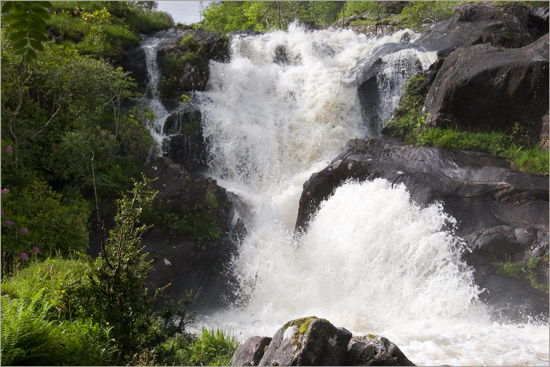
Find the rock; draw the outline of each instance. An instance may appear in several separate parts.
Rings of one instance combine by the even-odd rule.
[[[425,102],[425,109],[429,114],[428,123],[438,126],[457,126],[488,131],[500,130],[510,132],[517,123],[533,144],[538,143],[541,138],[543,117],[549,112],[549,99],[548,34],[530,45],[519,49],[503,50],[486,44],[460,48],[450,54],[443,63],[430,89]]]
[[[549,150],[549,128],[550,130],[549,121],[549,114],[547,113],[543,116],[541,124],[541,132],[538,145],[544,150],[548,152]]]
[[[148,82],[148,76],[145,58],[145,54],[144,50],[140,47],[134,47],[129,49],[126,53],[121,65],[126,72],[127,70],[137,83],[138,90],[141,94],[145,93]]]
[[[208,155],[207,146],[203,135],[201,123],[201,112],[192,108],[184,108],[180,107],[167,118],[164,127],[164,133],[169,137],[165,140],[166,148],[166,156],[175,162],[184,166],[187,171],[194,174],[204,171],[207,167],[207,159]]]
[[[523,47],[533,42],[548,32],[548,10],[523,6],[495,6],[485,3],[464,3],[457,6],[453,18],[442,22],[436,23],[421,35],[417,42],[420,46],[429,51],[436,51],[439,57],[445,57],[459,47],[478,44],[489,43],[494,46],[500,46],[510,48],[516,48]]]
[[[381,129],[384,121],[389,119],[399,104],[399,99],[403,92],[403,86],[414,75],[427,68],[431,62],[426,54],[416,45],[407,42],[405,43],[390,43],[384,44],[372,51],[359,62],[356,71],[356,82],[363,115],[367,123],[369,135],[377,135]]]
[[[548,296],[541,297],[542,292],[534,287],[530,274],[534,275],[536,279],[542,279],[539,275],[547,272],[548,262],[542,253],[547,239],[549,217],[548,208],[549,194],[548,190],[549,182],[547,177],[526,174],[511,169],[507,160],[493,157],[479,152],[408,146],[387,137],[381,136],[364,140],[353,140],[348,143],[343,153],[336,157],[327,168],[311,176],[304,186],[300,202],[296,226],[297,231],[304,229],[321,202],[327,198],[336,188],[348,179],[355,179],[360,181],[382,178],[396,184],[404,184],[415,202],[422,206],[441,201],[445,211],[457,220],[456,234],[465,239],[472,253],[464,258],[468,264],[474,267],[476,280],[479,286],[487,289],[485,300],[488,304],[498,306],[502,314],[524,320],[527,315],[540,314],[540,310],[547,310],[544,314],[547,319]],[[503,264],[507,261],[516,262],[518,267],[526,267],[531,256],[538,265],[532,273],[501,274]],[[511,280],[507,283],[498,281],[499,277]],[[514,291],[523,287],[522,293]]]
[[[194,178],[185,168],[163,156],[151,163],[148,176],[157,180],[153,182],[153,187],[159,191],[151,212],[144,213],[144,221],[155,226],[145,234],[142,242],[153,259],[153,269],[150,275],[150,281],[158,287],[171,283],[164,293],[168,298],[176,301],[184,297],[188,291],[192,292],[195,308],[222,307],[233,297],[230,290],[233,280],[228,268],[230,260],[236,252],[237,246],[235,239],[234,230],[243,231],[238,225],[236,214],[225,190],[217,185],[215,180],[208,178]]]
[[[361,337],[353,336],[348,345],[348,350],[345,362],[345,365],[358,366],[414,366],[415,364],[410,361],[397,346],[386,338],[369,334]]]
[[[157,55],[162,78],[160,85],[160,99],[167,108],[172,109],[176,108],[181,100],[181,95],[186,95],[193,91],[205,90],[209,76],[209,60],[224,61],[228,56],[228,39],[209,32],[198,30],[186,30],[178,33],[176,37],[170,39],[160,45]]]
[[[342,365],[345,358],[348,343],[352,336],[348,330],[341,328],[337,328],[326,320],[313,317],[309,317],[291,321],[276,332],[268,348],[260,362],[259,366],[282,366],[305,365]]]
[[[264,354],[272,339],[271,337],[265,337],[255,336],[246,340],[235,352],[231,360],[231,366],[258,366],[259,363]]]

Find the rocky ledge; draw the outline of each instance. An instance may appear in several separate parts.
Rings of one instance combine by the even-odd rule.
[[[548,262],[549,184],[548,177],[525,174],[511,169],[508,161],[479,152],[410,146],[384,136],[362,140],[358,139],[348,142],[344,152],[337,157],[323,170],[313,175],[304,185],[296,226],[297,230],[304,229],[322,201],[329,197],[336,188],[349,178],[361,181],[382,178],[396,184],[404,184],[417,204],[424,206],[437,202],[442,203],[445,211],[457,220],[456,234],[464,238],[471,252],[465,252],[464,260],[475,269],[475,281],[483,290],[479,297],[493,309],[495,318],[518,321],[531,317],[548,318]]]
[[[313,316],[290,321],[277,331],[273,337],[263,337],[255,336],[248,339],[234,354],[231,362],[233,366],[294,366],[299,365],[308,366],[317,365],[334,366],[338,365],[389,366],[415,366],[394,343],[383,337],[370,334],[363,336],[354,336],[347,329],[334,327],[329,321]]]

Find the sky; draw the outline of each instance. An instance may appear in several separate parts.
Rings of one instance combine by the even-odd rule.
[[[190,24],[195,23],[201,21],[201,10],[207,7],[212,1],[157,1],[158,6],[157,9],[171,14],[176,24],[177,23]]]

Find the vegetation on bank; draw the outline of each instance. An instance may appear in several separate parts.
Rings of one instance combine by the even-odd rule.
[[[428,126],[426,118],[422,113],[422,109],[429,87],[423,75],[419,74],[411,78],[410,82],[406,85],[404,94],[393,118],[388,122],[383,132],[388,135],[400,138],[410,144],[430,146],[449,149],[460,149],[481,151],[500,157],[510,159],[512,164],[513,168],[532,174],[549,174],[549,154],[539,147],[529,145],[518,123],[510,132],[498,131],[475,131],[451,127],[444,128]]]
[[[153,301],[162,295],[162,289],[153,289],[146,281],[152,263],[141,244],[141,236],[149,227],[142,222],[141,213],[149,207],[155,196],[149,180],[142,176],[148,152],[153,142],[148,129],[155,116],[152,111],[135,103],[140,96],[129,73],[117,66],[129,47],[138,45],[141,34],[168,28],[174,24],[169,15],[154,11],[154,2],[2,2],[2,85],[1,201],[2,205],[2,297],[1,364],[6,365],[89,365],[226,363],[236,348],[235,340],[221,332],[205,331],[198,337],[184,329],[192,318],[188,311],[189,297],[159,310],[153,310]],[[90,256],[90,239],[93,235],[100,244],[99,254],[95,259]],[[208,233],[219,230],[212,222],[203,222],[197,218],[201,225],[196,227]],[[105,234],[104,221],[114,221],[113,229]],[[183,225],[195,227],[196,223],[187,221]]]

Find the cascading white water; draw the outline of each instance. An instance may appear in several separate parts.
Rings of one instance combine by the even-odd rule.
[[[144,104],[151,108],[155,114],[155,119],[150,131],[152,136],[157,144],[157,148],[162,147],[165,136],[163,133],[164,124],[169,114],[166,108],[160,99],[160,95],[159,84],[161,80],[161,75],[157,61],[157,55],[158,47],[165,38],[159,37],[150,37],[145,40],[141,46],[144,51],[147,71],[149,79],[146,92],[143,98]],[[150,152],[150,154],[157,154],[160,152]]]
[[[539,364],[548,361],[548,331],[546,326],[526,325],[501,325],[490,322],[484,306],[477,301],[478,290],[469,271],[460,261],[461,241],[448,229],[454,223],[437,204],[422,209],[412,203],[404,186],[394,187],[384,180],[360,183],[349,182],[341,186],[321,206],[304,234],[294,235],[294,224],[303,183],[314,173],[324,168],[351,138],[365,136],[354,77],[351,72],[361,57],[378,44],[398,41],[400,36],[370,39],[347,30],[309,32],[293,25],[288,32],[276,32],[254,37],[234,38],[231,43],[231,62],[211,64],[209,90],[199,96],[204,133],[211,146],[211,174],[220,184],[238,195],[249,209],[246,219],[248,233],[232,266],[240,284],[239,305],[214,315],[201,315],[200,324],[229,329],[241,339],[254,335],[272,336],[284,323],[294,318],[314,315],[325,318],[358,334],[379,333],[394,341],[416,364]],[[415,56],[404,51],[400,57]]]

